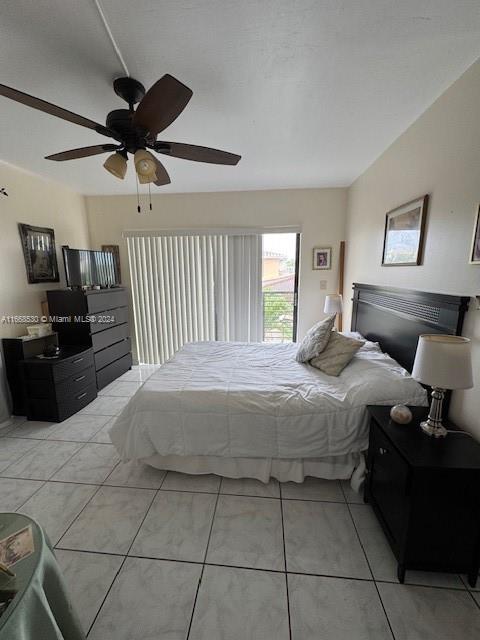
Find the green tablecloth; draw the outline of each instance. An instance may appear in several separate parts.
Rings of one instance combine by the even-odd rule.
[[[0,572],[0,590],[17,590],[17,594],[0,619],[0,640],[85,640],[85,635],[69,600],[61,573],[49,541],[39,525],[27,516],[13,513],[1,513],[0,518],[0,540],[31,524],[34,538],[35,552],[17,563],[11,568],[17,576],[13,579]]]

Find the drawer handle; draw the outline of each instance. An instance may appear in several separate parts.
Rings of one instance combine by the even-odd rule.
[[[82,357],[80,358],[79,358],[73,361],[73,364],[76,364],[83,361],[83,357]]]
[[[388,450],[382,447],[380,447],[379,450],[380,455],[384,455],[388,453]]]
[[[84,375],[81,376],[74,379],[76,380],[73,381],[78,382],[82,380],[85,379],[86,376]]]
[[[85,392],[83,393],[78,396],[77,397],[78,401],[79,400],[86,396],[87,394],[87,392]]]

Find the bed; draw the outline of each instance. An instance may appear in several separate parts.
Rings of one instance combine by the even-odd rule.
[[[295,362],[296,344],[202,342],[187,344],[145,382],[125,408],[110,431],[111,438],[123,460],[138,460],[159,468],[197,474],[212,473],[232,478],[249,477],[267,482],[270,476],[282,481],[301,481],[307,476],[344,479],[352,478],[352,486],[358,486],[363,476],[363,452],[368,446],[368,425],[366,404],[404,404],[427,406],[427,392],[409,376],[419,333],[459,333],[466,308],[464,298],[374,287],[370,285],[354,285],[352,331],[365,337],[366,343],[337,378],[329,376],[309,365]]]

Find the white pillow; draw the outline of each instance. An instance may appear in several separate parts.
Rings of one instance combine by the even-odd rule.
[[[329,340],[335,320],[335,314],[334,314],[319,322],[309,329],[309,330],[301,342],[297,351],[296,358],[297,361],[303,363],[307,362],[321,353],[326,346]]]
[[[360,333],[355,331],[342,331],[341,334],[347,337],[356,339],[364,341],[364,344],[361,351],[376,351],[382,353],[378,342],[374,342],[370,341],[366,338]]]
[[[310,364],[316,368],[331,376],[338,376],[345,367],[352,359],[356,353],[365,343],[363,341],[348,337],[337,332],[332,332],[328,343],[322,353],[310,360]]]

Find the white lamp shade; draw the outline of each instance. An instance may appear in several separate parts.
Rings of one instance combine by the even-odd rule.
[[[412,373],[412,377],[416,380],[432,387],[451,390],[456,389],[464,389],[473,387],[473,381],[470,340],[464,337],[438,334],[425,334],[420,336],[418,344]]]
[[[339,294],[331,294],[326,296],[325,301],[324,308],[324,312],[328,314],[333,314],[342,313],[342,296]]]

